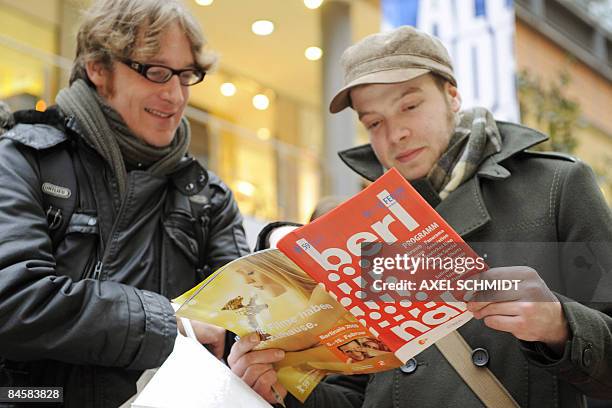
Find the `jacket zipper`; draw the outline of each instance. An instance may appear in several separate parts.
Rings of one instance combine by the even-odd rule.
[[[103,261],[108,257],[108,253],[112,245],[105,246],[103,241],[102,243],[102,236],[100,239],[100,251],[101,257],[97,262],[93,274],[92,278],[98,280],[100,278],[104,265]],[[125,204],[126,203],[122,202],[118,212],[111,228],[109,235],[109,241],[112,240],[115,230],[117,229],[125,211]],[[127,190],[131,189],[130,188],[130,184],[128,180]],[[126,195],[129,193],[126,191]]]
[[[100,230],[99,232],[98,237],[98,253],[94,257],[99,259],[96,262],[93,273],[91,275],[91,279],[99,280],[103,267],[103,262],[105,250],[104,242],[103,237]],[[84,164],[80,155],[78,157],[80,167],[85,174],[86,179],[90,179],[88,169]],[[96,202],[96,193],[95,188],[92,188],[91,194],[93,197],[94,202]],[[97,214],[98,218],[101,215],[99,209],[96,209]],[[98,258],[101,254],[102,258]]]

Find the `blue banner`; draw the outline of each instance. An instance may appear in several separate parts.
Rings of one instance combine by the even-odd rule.
[[[519,121],[519,114],[515,82],[516,75],[514,53],[514,9],[512,0],[380,0],[383,18],[382,29],[388,30],[401,25],[411,25],[436,36],[445,44],[453,60],[455,73],[463,101],[463,107],[483,106],[492,111],[497,119]]]

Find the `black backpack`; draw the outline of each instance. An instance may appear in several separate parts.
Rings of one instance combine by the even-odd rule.
[[[75,210],[78,200],[78,181],[69,143],[60,143],[62,144],[44,150],[36,151],[41,177],[41,190],[46,194],[43,194],[43,205],[46,215],[53,247],[55,249],[63,239],[71,217]],[[208,233],[210,219],[212,190],[206,186],[197,200],[189,200],[193,217],[198,221],[194,224],[199,251],[197,269],[199,274],[204,277],[208,275],[209,268],[206,262],[205,239]],[[14,124],[46,124],[66,133],[65,119],[56,109],[52,108],[44,112],[32,110],[23,110],[14,112]]]

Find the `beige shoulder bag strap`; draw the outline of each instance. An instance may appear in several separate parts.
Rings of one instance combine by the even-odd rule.
[[[455,330],[435,343],[435,345],[446,359],[483,403],[487,408],[515,408],[520,407],[506,389],[492,372],[488,368],[475,366],[472,361],[472,350],[465,340],[457,330]]]

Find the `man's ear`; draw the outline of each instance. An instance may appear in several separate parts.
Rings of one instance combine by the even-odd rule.
[[[446,94],[449,99],[451,108],[454,113],[459,112],[461,105],[462,100],[459,92],[457,88],[449,82],[445,83],[446,90]]]
[[[95,61],[88,61],[85,65],[86,71],[88,76],[90,80],[96,87],[97,91],[101,96],[105,95],[108,88],[108,83],[110,79],[110,74],[107,69],[103,67],[102,63]]]

